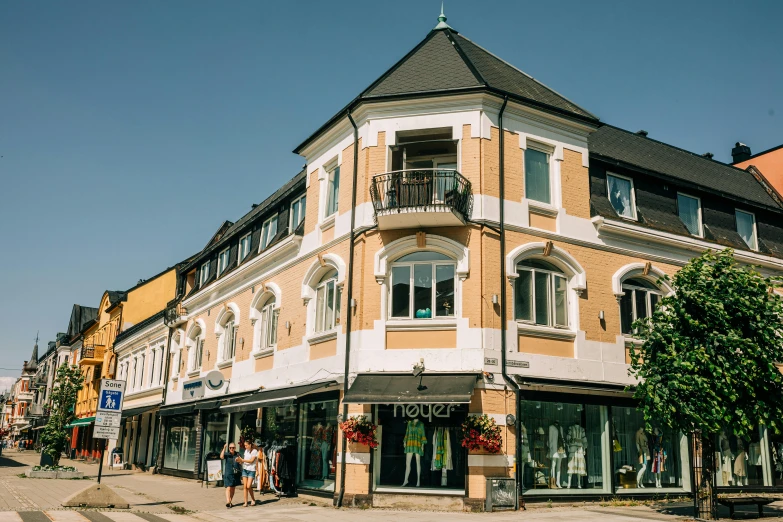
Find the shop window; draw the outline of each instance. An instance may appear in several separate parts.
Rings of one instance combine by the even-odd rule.
[[[603,406],[541,401],[522,401],[522,443],[521,464],[523,468],[523,488],[526,494],[544,493],[551,496],[557,490],[558,494],[582,494],[608,490],[609,479],[606,472],[608,456],[604,451],[605,435],[608,423],[607,408]]]
[[[771,485],[778,486],[783,486],[783,434],[774,434],[771,430],[767,430],[769,439],[769,452],[770,458],[767,462],[771,462],[771,470],[772,480]]]
[[[716,456],[716,473],[715,485],[719,487],[764,486],[764,481],[763,465],[765,460],[762,455],[761,430],[746,437],[737,437],[732,430],[725,428],[717,435],[715,448]]]
[[[568,327],[568,319],[567,278],[561,270],[547,262],[535,259],[528,259],[517,264],[517,277],[514,283],[515,294],[515,319],[543,326]]]
[[[390,313],[391,318],[402,318],[429,319],[435,317],[453,317],[455,313],[455,299],[456,263],[446,255],[428,251],[419,251],[401,257],[392,264],[391,272]]]
[[[167,421],[164,457],[164,468],[187,471],[195,471],[197,431],[196,424],[197,415],[179,415],[169,417]]]
[[[261,438],[267,446],[276,445],[280,446],[284,443],[294,443],[297,435],[296,426],[296,408],[293,405],[289,406],[269,407],[263,408]]]
[[[326,401],[304,402],[300,403],[300,441],[305,442],[299,446],[297,483],[299,487],[324,491],[334,491],[337,460],[337,420],[338,400],[328,400]]]
[[[612,174],[607,174],[607,184],[608,198],[618,216],[635,220],[637,217],[635,203],[633,180],[628,178]]]
[[[340,311],[342,287],[337,285],[337,276],[338,274],[336,270],[329,270],[321,279],[316,288],[315,333],[320,333],[327,332],[337,327],[340,323]]]
[[[205,415],[204,432],[204,447],[202,451],[205,461],[209,454],[219,455],[227,441],[226,438],[228,427],[228,415],[217,411],[213,411]],[[207,469],[205,463],[203,469]]]
[[[379,449],[380,458],[374,461],[374,482],[378,488],[404,488],[412,492],[434,490],[465,490],[468,451],[461,446],[461,426],[467,416],[467,405],[437,404],[396,404],[377,406]]]
[[[651,432],[646,431],[644,417],[641,411],[633,407],[612,407],[612,450],[614,454],[614,465],[615,485],[620,490],[651,488],[655,489],[678,488],[683,488],[683,456],[681,450],[684,437],[669,429],[654,425]]]

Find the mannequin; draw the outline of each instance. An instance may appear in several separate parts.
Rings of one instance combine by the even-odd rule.
[[[421,466],[421,458],[424,454],[424,446],[427,443],[425,433],[424,425],[417,419],[413,419],[412,421],[408,421],[405,436],[403,440],[404,450],[406,457],[406,467],[405,478],[402,487],[406,486],[408,482],[411,469],[411,460],[415,454],[417,473],[417,482],[416,486],[420,488]]]
[[[329,474],[328,450],[333,436],[333,428],[328,424],[326,424],[323,429],[323,434],[320,443],[322,462],[322,480],[326,480]]]
[[[650,458],[649,443],[648,438],[643,427],[640,427],[636,433],[635,439],[639,457],[640,468],[637,474],[637,487],[644,488],[643,479],[647,466],[647,464]]]
[[[743,439],[737,438],[737,452],[736,459],[734,463],[734,475],[735,485],[748,485],[748,477],[747,468],[748,454],[745,450]]]
[[[530,448],[528,440],[528,436],[526,428],[524,424],[520,423],[520,434],[521,450],[520,461],[522,481],[522,486],[524,489],[524,477],[525,467],[526,463],[530,461]]]
[[[581,476],[582,477],[587,475],[585,458],[587,445],[588,441],[584,430],[577,419],[573,425],[568,428],[566,441],[567,440],[569,456],[567,472],[568,483],[567,488],[571,488],[573,474],[577,476],[577,486],[580,490],[582,486]]]
[[[667,455],[665,450],[663,447],[663,434],[660,429],[656,427],[653,431],[652,438],[652,467],[651,472],[654,474],[656,482],[656,488],[662,488],[661,477],[662,472],[665,471],[665,462]]]
[[[718,440],[718,448],[720,455],[720,477],[722,481],[719,485],[728,485],[733,483],[733,475],[732,462],[734,458],[734,455],[731,449],[729,440],[725,430],[721,430]]]
[[[324,427],[320,421],[313,427],[312,440],[310,447],[311,453],[310,452],[309,475],[315,478],[321,478],[323,471],[323,461],[324,453],[322,450],[321,441],[324,434]]]
[[[549,426],[549,453],[551,460],[551,464],[550,487],[561,489],[561,462],[565,455],[565,451],[563,431],[558,420]]]

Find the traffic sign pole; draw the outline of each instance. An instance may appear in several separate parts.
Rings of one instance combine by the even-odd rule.
[[[93,438],[98,439],[104,439],[105,441],[101,448],[98,478],[97,482],[100,484],[105,450],[108,445],[108,439],[116,439],[119,435],[119,429],[125,385],[125,381],[106,379],[101,380],[99,393],[95,427]]]
[[[99,485],[101,481],[103,463],[105,446],[108,442],[108,440],[106,440],[101,450],[99,468],[97,482]]]

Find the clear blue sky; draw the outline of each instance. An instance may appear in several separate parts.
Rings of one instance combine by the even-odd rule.
[[[199,250],[224,219],[235,220],[298,171],[304,161],[290,151],[421,40],[436,23],[440,0],[380,2],[140,1],[23,2],[2,0],[0,4],[0,157],[0,368],[18,369],[30,353],[37,329],[41,331],[42,347],[66,326],[73,302],[96,307],[104,289],[126,289]],[[502,2],[446,1],[447,21],[461,33],[560,92],[608,122],[631,130],[647,129],[651,137],[727,161],[734,141],[742,140],[757,152],[783,143],[782,2],[679,1],[675,2]],[[19,371],[0,369],[0,376],[17,376]]]

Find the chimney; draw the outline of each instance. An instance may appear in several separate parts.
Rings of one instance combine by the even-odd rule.
[[[710,152],[707,152],[702,155],[702,156],[708,159],[713,159],[714,155],[714,154]]]
[[[733,160],[735,164],[746,160],[750,158],[751,154],[751,150],[748,146],[741,142],[737,142],[731,152]]]
[[[644,130],[640,130],[636,132],[636,134],[641,136],[646,137],[648,136],[648,131]]]

